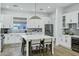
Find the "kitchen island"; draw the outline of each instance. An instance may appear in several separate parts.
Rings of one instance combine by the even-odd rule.
[[[52,39],[53,42],[55,42],[55,38],[50,36],[42,35],[27,35],[23,34],[20,36],[26,40],[26,53],[27,57],[29,54],[28,50],[29,52],[29,41],[32,40],[37,40],[42,39],[40,40],[47,39]],[[52,44],[52,54],[54,54],[54,44]]]

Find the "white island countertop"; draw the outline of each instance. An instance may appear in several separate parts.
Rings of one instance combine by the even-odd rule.
[[[24,38],[26,39],[24,40],[32,40],[43,39],[48,38],[49,39],[53,38],[51,39],[55,38],[50,36],[44,35],[29,35],[21,34],[23,35],[19,35]]]

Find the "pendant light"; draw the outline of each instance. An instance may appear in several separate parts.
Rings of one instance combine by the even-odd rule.
[[[40,17],[36,15],[36,2],[35,4],[35,15],[30,18],[31,19],[42,19]]]

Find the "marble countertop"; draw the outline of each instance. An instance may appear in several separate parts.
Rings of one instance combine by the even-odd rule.
[[[54,37],[43,35],[27,35],[21,34],[23,35],[19,35],[24,38],[26,39],[24,40],[33,40],[42,39],[49,38],[53,38],[54,40]]]
[[[71,37],[74,37],[79,38],[79,35],[71,35]]]
[[[67,36],[79,38],[79,35],[64,35]]]

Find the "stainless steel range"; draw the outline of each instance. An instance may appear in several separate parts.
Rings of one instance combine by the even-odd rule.
[[[79,38],[73,37],[72,38],[72,50],[79,52]]]

